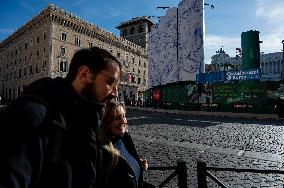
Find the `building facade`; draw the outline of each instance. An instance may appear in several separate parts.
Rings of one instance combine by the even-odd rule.
[[[283,59],[284,55],[283,52],[273,52],[275,53],[260,54],[260,61],[261,77],[261,81],[279,81],[284,80],[284,63]],[[234,57],[231,57],[227,54],[221,49],[216,52],[217,54],[214,55],[210,58],[212,59],[211,64],[207,66],[206,72],[222,71],[237,70],[242,70],[242,57],[238,56]]]
[[[283,52],[274,52],[276,53],[261,54],[260,57],[260,64],[262,77],[260,78],[264,81],[279,81],[284,79],[284,67],[283,56]]]
[[[130,20],[125,22],[121,22],[116,28],[120,30],[120,36],[138,45],[144,47],[142,48],[146,48],[148,47],[148,43],[149,33],[153,24],[153,23],[148,16],[143,16],[141,17],[137,17],[133,18]]]
[[[211,68],[210,72],[219,71],[224,71],[237,70],[241,70],[242,68],[242,59],[241,57],[237,55],[236,57],[231,57],[221,48],[215,52],[217,53],[211,57]],[[208,73],[208,70],[207,71]]]
[[[29,21],[0,43],[0,77],[1,81],[0,90],[0,96],[5,103],[10,102],[20,96],[25,86],[38,79],[44,77],[65,77],[72,58],[75,51],[84,48],[88,48],[97,46],[108,50],[124,64],[126,72],[125,77],[122,81],[119,87],[119,100],[129,100],[134,101],[141,97],[142,93],[147,86],[147,72],[148,66],[146,49],[131,42],[121,37],[116,36],[111,33],[104,30],[54,5],[49,5]]]

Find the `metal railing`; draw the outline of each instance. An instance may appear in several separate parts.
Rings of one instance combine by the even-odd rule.
[[[217,183],[220,187],[225,188],[227,188],[219,179],[209,172],[209,170],[216,171],[230,171],[239,173],[244,172],[259,173],[264,174],[268,174],[272,173],[277,174],[284,174],[284,172],[283,170],[265,169],[249,169],[241,168],[243,169],[237,168],[229,168],[211,167],[207,167],[205,162],[198,160],[197,163],[197,174],[198,188],[207,188],[207,183],[206,176],[210,177],[213,181]]]
[[[186,162],[182,160],[178,159],[177,161],[177,165],[175,166],[166,166],[168,167],[158,166],[148,167],[148,170],[158,170],[163,171],[170,170],[174,170],[167,178],[158,185],[153,185],[147,182],[146,183],[149,188],[157,188],[155,187],[161,188],[164,186],[171,180],[176,176],[177,176],[177,180],[178,188],[187,188],[187,171]]]

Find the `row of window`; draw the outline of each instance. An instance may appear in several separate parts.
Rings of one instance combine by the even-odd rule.
[[[67,42],[67,33],[62,32],[61,35],[61,40],[65,42]],[[80,46],[81,46],[81,41],[80,37],[76,36],[75,37],[75,45]],[[61,55],[64,56],[66,52],[66,47],[61,47]],[[89,41],[89,48],[92,48],[94,45],[95,44],[91,41]],[[121,55],[119,51],[118,51],[116,55],[117,55],[117,58],[121,58]],[[141,65],[141,61],[139,59],[138,63],[140,67]],[[134,56],[132,59],[132,63],[134,64],[135,60],[134,61]],[[128,61],[128,54],[126,57],[126,61]],[[144,66],[146,69],[146,62],[144,62]],[[112,49],[109,49],[110,52],[113,53]],[[103,48],[103,46],[99,46],[102,48]]]
[[[145,37],[142,37],[136,36],[134,37],[129,37],[128,40],[134,43],[140,43],[141,46],[141,43],[145,43]]]
[[[19,86],[16,90],[15,86],[13,89],[9,88],[11,89],[3,88],[4,92],[5,90],[4,95],[4,99],[2,99],[6,102],[10,102],[18,98],[20,98],[21,94],[23,90],[26,86]],[[17,94],[16,92],[17,89]]]
[[[12,61],[11,62],[6,64],[6,69],[9,69],[7,68],[13,67],[13,63],[16,67],[17,63],[21,64],[22,62],[26,62],[27,58],[27,56],[24,56],[22,60],[22,58],[19,58],[19,60],[14,59],[16,60]],[[38,60],[40,55],[39,51],[38,49],[36,52],[36,56]],[[47,48],[43,47],[43,53],[46,53],[46,49]],[[32,54],[31,52],[29,58],[32,58]],[[0,68],[0,74],[1,72],[1,66]]]
[[[138,28],[137,32],[136,31],[135,27],[131,27],[128,35],[128,29],[126,29],[126,28],[122,30],[122,36],[124,37],[130,35],[134,35],[132,34],[140,33],[144,32],[145,26],[143,25],[139,25]]]
[[[65,42],[67,42],[67,33],[62,32],[61,35],[61,40]],[[81,46],[81,41],[80,37],[76,36],[75,37],[75,45],[80,46]],[[65,56],[65,47],[61,47],[61,52],[62,56],[64,54]],[[95,44],[91,41],[89,41],[89,48],[92,48],[94,45]],[[117,57],[120,58],[121,56],[120,57],[120,52],[117,52]],[[111,49],[108,50],[112,53],[114,51]],[[104,48],[103,46],[99,46],[100,48]]]
[[[22,68],[24,69],[19,68],[18,73],[16,72],[18,71],[10,72],[10,74],[3,75],[2,79],[5,81],[16,79],[19,79],[26,76],[27,74],[27,67]],[[59,66],[58,72],[67,72],[68,66],[68,65],[67,61],[60,61]],[[38,63],[36,63],[35,70],[34,69],[32,65],[29,65],[29,75],[33,75],[35,71],[35,73],[40,73],[40,71]],[[46,67],[47,63],[46,61],[47,60],[43,61],[41,70],[44,71],[46,71]]]
[[[10,73],[10,74],[3,75],[2,79],[5,81],[16,79],[19,79],[26,76],[27,74],[27,67],[23,67],[25,68],[20,68],[17,74],[17,71],[11,72]],[[40,73],[40,69],[39,68],[38,63],[37,63],[34,70],[32,65],[29,65],[29,75],[33,75],[35,70],[35,74],[36,73]],[[43,61],[42,67],[41,70],[44,71],[45,71],[46,67],[46,61]]]
[[[81,46],[81,38],[79,36],[75,36],[75,43],[74,41],[75,45],[80,46]],[[62,32],[61,35],[61,40],[65,42],[67,42],[67,33]],[[89,47],[93,45],[89,43]]]
[[[141,74],[141,71],[138,67],[137,71],[138,69],[138,74]],[[133,66],[132,71],[134,74],[135,72],[135,68]],[[143,75],[146,75],[146,70],[144,70]]]
[[[12,101],[16,100],[16,99],[21,97],[22,92],[26,86],[26,85],[16,87],[12,88],[4,88],[4,84],[2,87],[4,96],[2,100],[6,103],[12,102]],[[130,96],[130,98],[133,94],[133,92],[131,91],[128,96],[128,93],[127,95],[125,89],[123,92],[119,91],[119,95],[121,98],[123,94],[123,98],[124,97]],[[138,84],[140,84],[141,80],[139,77],[137,80]],[[137,81],[133,81],[130,83],[134,83]],[[146,82],[146,80],[143,81]]]
[[[16,48],[15,49],[8,52],[7,51],[6,58],[13,57],[24,50],[23,49],[26,51],[28,48],[28,44],[27,42],[23,44],[23,46],[21,45]],[[47,36],[46,32],[44,33],[43,34],[43,40],[46,40]],[[37,36],[36,41],[38,44],[40,41],[40,36]],[[31,38],[30,43],[31,48],[33,45],[33,39]],[[3,57],[1,57],[0,60],[1,63],[3,61]],[[45,46],[44,48],[44,53],[45,51]]]
[[[65,32],[61,32],[61,37],[60,39],[65,42],[68,42],[68,34]],[[79,36],[75,36],[75,39],[74,44],[78,46],[81,46],[81,38]],[[93,47],[94,45],[95,44],[91,41],[89,41],[89,48]],[[64,55],[65,53],[65,46],[64,48],[63,46],[64,49],[60,50],[63,52],[60,54]],[[117,57],[120,58],[121,58],[121,55],[119,51],[117,53]],[[141,32],[143,32],[143,25],[142,25],[139,27]],[[113,51],[110,47],[109,51],[112,53],[113,53]],[[126,61],[128,61],[128,56],[126,56]],[[140,59],[139,61],[139,67],[141,64]],[[146,67],[146,63],[144,63],[144,67]],[[102,46],[98,46],[102,48],[104,47]],[[133,64],[134,62],[134,57],[133,59]]]
[[[95,33],[93,30],[90,30],[76,24],[70,21],[63,19],[60,17],[53,15],[52,16],[52,20],[65,27],[71,29],[76,32],[86,35],[90,37],[94,37]]]
[[[129,74],[126,74],[124,78],[124,82],[136,84],[140,85],[138,84],[146,84],[146,80],[144,77],[144,79],[138,76],[136,76],[132,74],[128,73]]]
[[[61,47],[61,53],[60,51],[61,57],[65,57],[66,53],[66,47],[62,46]],[[93,42],[91,41],[89,41],[89,48],[93,47]],[[118,50],[117,53],[117,58],[121,58],[121,54]],[[135,64],[135,59],[136,58],[132,57],[132,64]],[[126,57],[126,62],[128,62],[129,58],[127,54]],[[138,61],[138,66],[141,66],[141,60]],[[111,48],[109,49],[110,53],[113,53],[113,51]],[[146,62],[145,60],[143,67],[144,66],[145,69],[146,67]],[[100,46],[100,48],[103,48],[103,46]]]
[[[280,68],[281,61],[279,59],[278,61],[266,62],[262,62],[261,65],[262,73],[279,73],[281,71]]]
[[[135,64],[135,59],[136,58],[132,57],[132,64]],[[126,57],[126,62],[128,62],[129,61],[128,54]],[[139,66],[141,66],[141,60],[139,60],[138,63]],[[146,67],[146,62],[145,60],[143,67],[144,66],[145,69]]]

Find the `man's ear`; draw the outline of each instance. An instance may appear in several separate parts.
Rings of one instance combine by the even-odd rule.
[[[92,80],[92,75],[90,69],[86,66],[81,66],[78,71],[78,74],[77,75],[81,83],[90,83]]]

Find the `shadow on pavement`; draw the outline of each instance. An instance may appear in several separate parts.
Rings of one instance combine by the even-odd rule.
[[[248,124],[269,125],[282,126],[284,125],[284,121],[283,119],[279,120],[271,119],[247,119],[243,118],[225,117],[198,116],[189,115],[181,114],[168,113],[156,112],[146,111],[134,109],[127,109],[127,116],[130,127],[132,123],[133,125],[142,124],[165,124],[163,123],[182,126],[201,127],[206,127],[213,126],[217,125],[221,123],[235,123]]]

